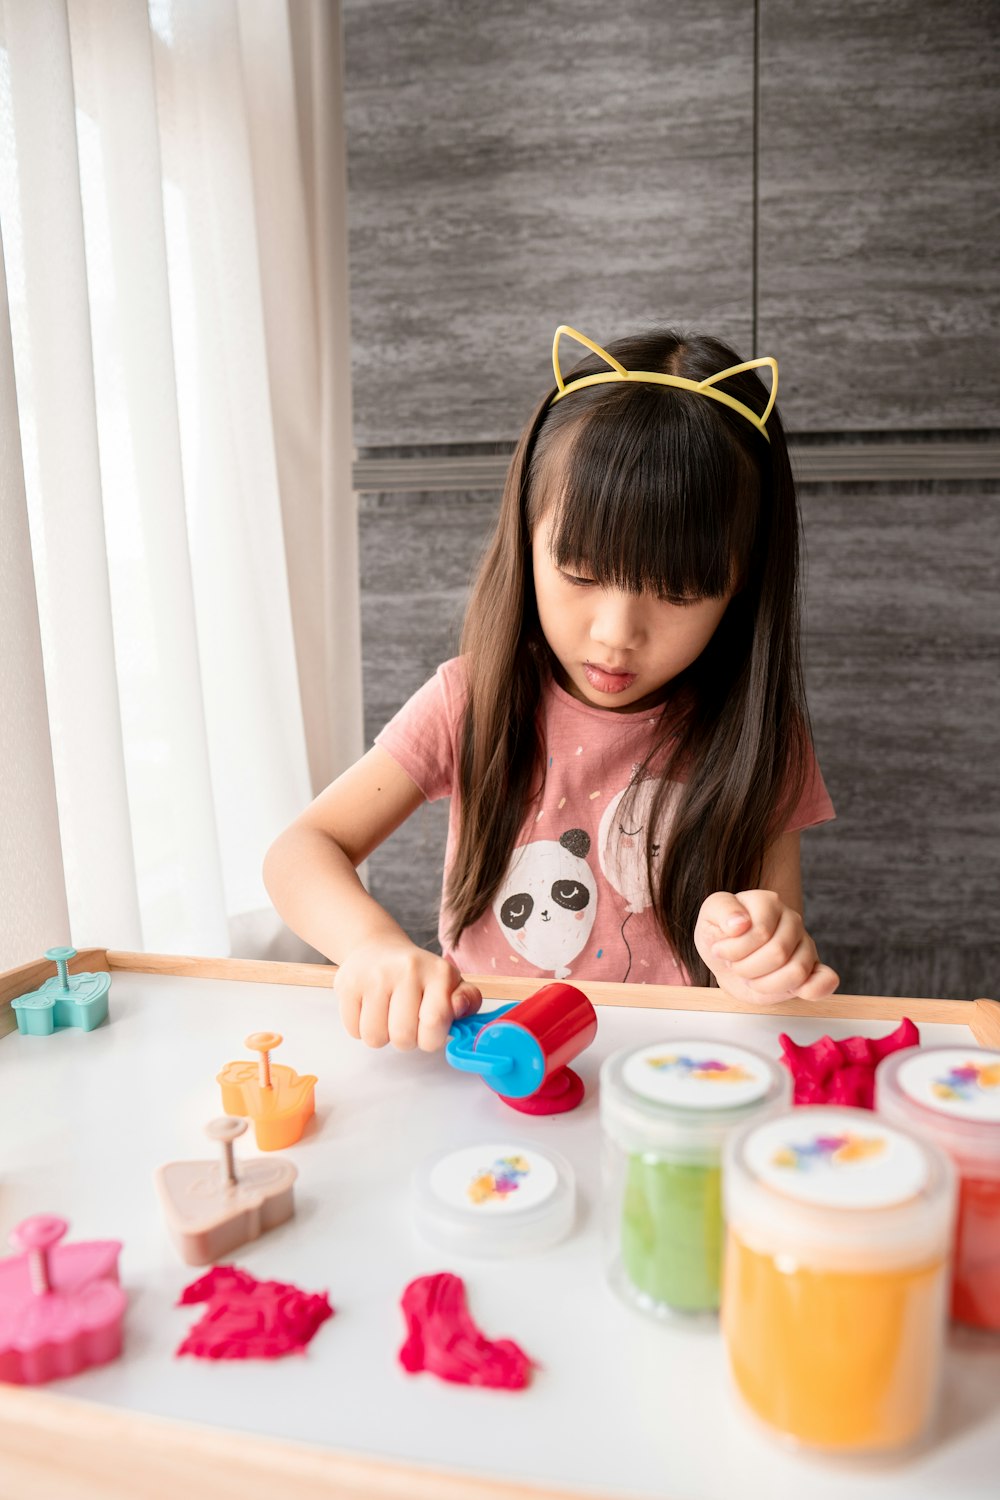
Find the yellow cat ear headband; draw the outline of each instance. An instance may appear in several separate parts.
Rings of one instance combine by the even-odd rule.
[[[553,342],[552,359],[557,388],[552,404],[576,390],[595,385],[623,381],[634,381],[659,384],[688,390],[721,402],[737,412],[752,424],[770,442],[765,425],[775,403],[778,386],[778,365],[774,357],[763,357],[732,366],[700,382],[665,373],[627,370],[605,350],[592,340],[567,325],[560,325],[556,330]],[[764,412],[760,415],[729,394],[716,388],[717,383],[742,372],[767,366],[773,374],[770,395]],[[559,360],[559,342],[563,334],[593,352],[609,366],[609,371],[580,377],[567,385],[562,376]]]

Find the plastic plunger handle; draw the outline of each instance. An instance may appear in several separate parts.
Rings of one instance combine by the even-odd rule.
[[[33,1290],[38,1296],[52,1291],[49,1267],[48,1252],[66,1233],[69,1227],[67,1220],[51,1215],[38,1215],[30,1218],[17,1225],[10,1235],[10,1242],[13,1248],[27,1252],[29,1273]]]
[[[282,1035],[272,1032],[255,1032],[246,1037],[244,1045],[260,1054],[259,1061],[259,1080],[261,1088],[271,1088],[270,1067],[268,1053],[283,1042]]]
[[[45,957],[56,963],[62,989],[65,993],[70,990],[68,974],[68,961],[75,957],[77,950],[71,947],[55,947],[45,951]]]
[[[247,1119],[231,1116],[222,1116],[214,1119],[206,1125],[206,1133],[210,1138],[222,1142],[224,1151],[224,1165],[227,1181],[230,1186],[235,1186],[237,1181],[233,1146],[233,1142],[248,1129]]]

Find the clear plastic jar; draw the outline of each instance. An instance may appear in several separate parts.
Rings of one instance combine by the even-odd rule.
[[[575,1216],[575,1181],[570,1163],[553,1149],[509,1140],[468,1145],[430,1157],[419,1165],[411,1177],[411,1201],[415,1225],[425,1240],[443,1251],[477,1257],[505,1258],[539,1253],[564,1238],[572,1229]]]
[[[610,1284],[628,1301],[654,1315],[714,1313],[719,1305],[723,1235],[721,1183],[722,1146],[729,1132],[787,1106],[791,1090],[790,1076],[777,1063],[749,1049],[703,1039],[686,1039],[619,1051],[606,1060],[600,1074],[600,1107],[603,1132],[604,1218]]]
[[[1000,1333],[1000,1050],[944,1047],[911,1049],[884,1060],[875,1077],[877,1108],[886,1118],[936,1143],[949,1155],[958,1172],[958,1208],[953,1263],[951,1314],[956,1321]]]
[[[734,1385],[750,1411],[771,1430],[794,1443],[848,1453],[898,1449],[916,1442],[930,1422],[936,1405],[946,1315],[955,1202],[955,1172],[945,1153],[865,1109],[804,1107],[739,1132],[726,1145],[723,1195],[728,1226],[721,1321]]]

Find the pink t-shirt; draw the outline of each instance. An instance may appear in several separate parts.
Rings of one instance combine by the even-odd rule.
[[[618,811],[647,749],[651,714],[623,714],[582,703],[551,680],[541,702],[547,765],[542,803],[530,810],[502,884],[489,910],[449,948],[443,913],[439,933],[443,950],[465,974],[598,980],[682,984],[690,982],[659,930],[651,905],[646,872],[643,813],[649,809],[654,782],[641,782],[630,805],[634,827]],[[446,661],[375,738],[431,801],[453,794],[467,681],[462,657]],[[830,821],[835,812],[813,756],[805,789],[785,828],[799,829]],[[445,860],[446,882],[458,839],[456,796],[451,805]]]

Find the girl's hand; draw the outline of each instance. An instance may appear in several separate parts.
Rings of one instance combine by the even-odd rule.
[[[443,1047],[453,1020],[478,1010],[483,1000],[479,989],[464,982],[458,969],[449,961],[420,948],[408,940],[389,939],[372,941],[353,949],[335,973],[333,987],[347,1034],[375,1048],[391,1043],[398,1049],[432,1051]]]
[[[718,981],[719,987],[734,998],[759,1003],[775,1003],[795,996],[816,1001],[833,993],[840,982],[837,973],[818,961],[817,949],[805,929],[802,916],[772,891],[752,890],[738,893],[716,892],[703,902],[696,925],[694,940],[698,952]]]

